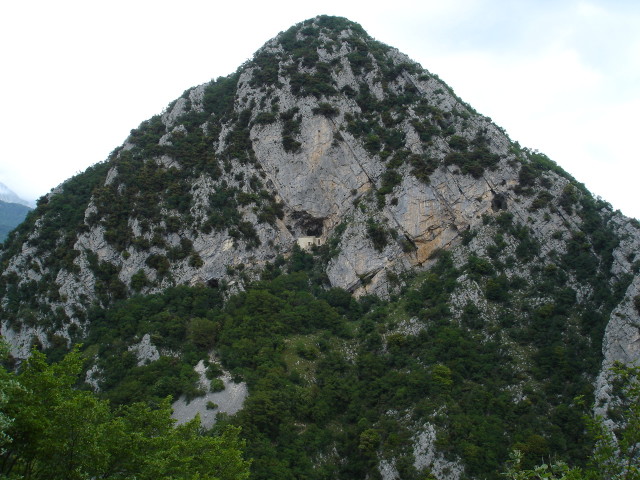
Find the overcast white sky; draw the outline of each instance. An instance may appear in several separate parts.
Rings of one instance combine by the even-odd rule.
[[[159,113],[187,88],[232,72],[270,38],[294,24],[319,14],[339,15],[360,23],[370,35],[404,52],[449,84],[463,100],[504,128],[514,141],[547,154],[586,186],[626,214],[640,219],[640,148],[638,144],[640,101],[640,0],[426,0],[301,2],[297,1],[113,0],[107,1],[23,0],[0,3],[0,90],[2,97],[0,116],[0,180],[25,199],[36,199],[69,177],[106,158],[141,121]]]

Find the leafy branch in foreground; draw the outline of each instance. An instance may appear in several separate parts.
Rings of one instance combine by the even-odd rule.
[[[176,426],[171,416],[171,405],[169,397],[153,407],[143,403],[136,403],[115,409],[106,401],[97,398],[93,393],[76,389],[83,360],[77,348],[57,363],[48,364],[44,355],[36,350],[22,367],[19,375],[0,368],[2,447],[0,454],[0,479],[56,479],[81,480],[95,478],[153,480],[160,478],[192,480],[243,480],[249,476],[249,462],[242,457],[244,442],[239,439],[239,428],[228,427],[216,435],[201,430],[199,417],[184,425]]]

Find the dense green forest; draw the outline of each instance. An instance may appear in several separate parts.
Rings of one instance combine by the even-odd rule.
[[[199,427],[199,419],[174,428],[169,398],[153,403],[132,403],[125,406],[116,406],[78,387],[81,381],[83,358],[78,350],[69,353],[59,362],[48,364],[43,354],[34,350],[32,355],[21,367],[18,375],[0,368],[0,478],[25,480],[138,479],[240,480],[248,477],[249,462],[242,457],[244,443],[239,437],[239,428],[229,427],[206,432]]]
[[[437,448],[452,460],[462,459],[468,476],[499,479],[512,451],[520,451],[520,467],[531,468],[543,458],[567,459],[580,467],[587,465],[593,445],[584,416],[593,402],[591,382],[581,372],[597,372],[599,358],[588,355],[579,337],[559,347],[553,333],[564,326],[549,312],[539,313],[539,322],[546,322],[544,334],[536,324],[516,326],[505,316],[505,327],[515,343],[540,351],[526,371],[521,371],[512,349],[484,335],[478,310],[468,304],[460,321],[451,317],[449,302],[460,272],[454,266],[450,253],[442,252],[434,267],[410,280],[403,294],[387,301],[366,296],[356,300],[348,292],[323,285],[321,249],[313,254],[297,249],[289,260],[279,259],[264,270],[262,279],[248,285],[245,291],[226,298],[218,288],[179,286],[156,295],[132,297],[107,309],[96,307],[89,312],[90,330],[82,349],[85,358],[99,358],[101,399],[117,410],[140,402],[163,406],[166,396],[201,396],[193,366],[204,359],[213,379],[227,368],[237,380],[246,380],[250,393],[241,412],[231,418],[220,413],[216,429],[237,428],[246,443],[246,456],[251,459],[251,479],[377,478],[380,458],[393,458],[402,479],[422,478],[413,465],[412,436],[425,423],[437,426]],[[146,365],[137,366],[135,354],[127,349],[128,339],[139,338],[147,332],[156,346],[181,354],[163,357]],[[464,271],[500,280],[491,263],[472,257]],[[486,295],[508,315],[499,287],[488,288]],[[420,328],[411,334],[402,331],[401,324],[410,317],[418,319]],[[66,346],[62,344],[48,352],[51,360],[63,359]],[[523,383],[523,400],[513,401],[512,387]],[[208,362],[211,348],[219,355],[221,365]],[[563,292],[559,290],[557,308],[561,310]]]
[[[481,341],[473,330],[462,328],[448,317],[447,304],[456,274],[449,255],[444,252],[433,269],[417,280],[401,299],[386,302],[371,296],[356,300],[345,291],[322,288],[313,256],[298,249],[289,262],[281,261],[265,271],[263,279],[223,302],[221,292],[210,288],[178,287],[157,295],[133,297],[107,310],[92,311],[92,329],[85,346],[65,355],[62,348],[50,350],[48,359],[36,350],[15,375],[2,369],[2,478],[246,478],[251,464],[251,479],[377,478],[379,457],[394,458],[402,479],[429,478],[415,469],[410,449],[412,430],[426,421],[438,426],[438,449],[465,462],[468,476],[498,479],[505,469],[512,478],[618,478],[594,474],[625,445],[634,446],[640,434],[638,370],[618,369],[618,387],[625,394],[616,414],[626,427],[615,438],[588,414],[592,400],[588,383],[562,386],[557,378],[540,376],[539,389],[522,402],[513,402],[508,390],[518,376],[509,353],[496,342]],[[192,366],[214,347],[224,367],[249,384],[250,394],[242,411],[232,417],[221,414],[212,432],[199,430],[197,420],[173,429],[170,397],[200,395]],[[136,367],[134,355],[124,349],[124,339],[148,331],[157,344],[182,354]],[[415,335],[401,335],[395,330],[402,311],[418,312],[428,308],[430,321]],[[98,353],[102,361],[102,392],[96,397],[81,381],[84,363]],[[550,467],[535,466],[544,458],[556,459]],[[467,310],[465,322],[473,323],[474,310]],[[207,364],[215,376],[221,365]],[[620,463],[608,462],[612,473]]]

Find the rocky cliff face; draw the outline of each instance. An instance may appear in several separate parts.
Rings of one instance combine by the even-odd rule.
[[[315,255],[323,263],[327,286],[344,288],[357,297],[371,294],[390,299],[398,298],[421,272],[427,272],[445,250],[452,252],[455,266],[462,272],[451,295],[451,316],[463,325],[471,308],[486,338],[498,338],[512,347],[517,367],[526,370],[530,357],[508,333],[515,323],[538,333],[547,321],[564,342],[577,341],[587,349],[604,349],[605,366],[616,360],[636,362],[640,359],[637,310],[640,230],[637,223],[617,214],[542,154],[521,148],[493,123],[456,97],[446,84],[396,50],[372,39],[356,24],[331,17],[316,17],[285,32],[271,40],[234,74],[191,89],[159,115],[142,123],[106,161],[75,177],[41,200],[34,216],[6,243],[2,259],[2,333],[12,344],[14,355],[24,358],[35,338],[43,345],[82,337],[87,325],[87,309],[93,304],[106,306],[136,293],[154,293],[173,285],[207,285],[230,292],[239,291],[270,264],[290,255],[299,237],[319,237]],[[515,384],[514,400],[528,396]]]

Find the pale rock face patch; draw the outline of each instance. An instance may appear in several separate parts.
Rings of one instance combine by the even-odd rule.
[[[160,354],[156,346],[151,343],[151,339],[149,334],[145,334],[142,338],[138,344],[133,345],[128,348],[128,351],[134,352],[136,356],[138,361],[136,366],[141,366],[155,361],[160,358]]]
[[[223,413],[231,415],[236,413],[241,409],[248,394],[247,385],[243,382],[235,383],[229,374],[225,373],[221,378],[225,386],[224,390],[217,392],[209,392],[211,382],[206,376],[206,368],[202,360],[194,368],[196,372],[200,375],[200,387],[204,389],[207,393],[203,396],[195,398],[188,402],[184,396],[173,403],[173,412],[172,417],[176,420],[178,424],[186,423],[199,415],[202,426],[207,429],[211,428],[215,422],[217,413]],[[214,409],[206,408],[210,401],[218,406]]]
[[[625,300],[613,310],[605,331],[602,348],[604,357],[601,370],[595,385],[596,413],[605,416],[611,401],[615,401],[611,395],[611,367],[617,362],[628,365],[640,365],[640,317],[633,302],[633,298],[640,294],[640,278],[636,277],[627,290]]]
[[[7,322],[2,322],[0,325],[0,333],[9,345],[11,354],[12,355],[17,358],[23,359],[29,357],[31,350],[31,346],[34,339],[38,339],[46,348],[49,345],[46,333],[42,328],[24,326],[17,331],[14,331],[11,326],[9,326]]]
[[[434,426],[430,424],[426,424],[420,429],[412,439],[413,445],[414,466],[418,472],[432,474],[437,480],[460,480],[464,472],[464,466],[459,462],[454,462],[446,460],[442,454],[435,449],[436,433]],[[402,480],[393,460],[381,459],[377,468],[383,480]]]
[[[87,371],[85,377],[85,383],[89,384],[92,388],[96,392],[100,391],[100,379],[101,369],[94,363]]]
[[[446,460],[443,455],[436,450],[436,432],[433,425],[427,423],[422,430],[417,433],[413,440],[414,467],[419,471],[429,471],[439,480],[459,480],[462,476],[464,472],[464,468],[461,463]]]

